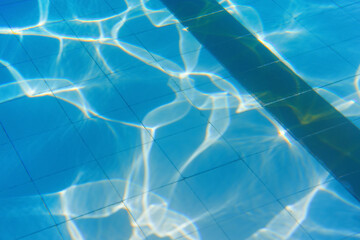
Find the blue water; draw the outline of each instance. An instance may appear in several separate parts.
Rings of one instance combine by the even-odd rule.
[[[309,153],[285,131],[158,0],[103,0],[91,1],[1,0],[0,6],[0,164],[0,239],[127,239],[131,240],[146,239],[236,240],[249,239],[360,239],[360,206],[358,201]],[[339,111],[360,127],[359,93],[360,37],[359,1],[335,1],[229,0],[219,2],[265,45]]]

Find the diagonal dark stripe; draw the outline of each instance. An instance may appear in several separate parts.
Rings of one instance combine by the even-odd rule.
[[[355,197],[360,201],[360,130],[319,95],[300,77],[283,63],[239,22],[226,11],[214,0],[161,0],[166,6],[197,39],[206,48],[210,51],[235,79],[240,82],[277,121],[298,141]]]

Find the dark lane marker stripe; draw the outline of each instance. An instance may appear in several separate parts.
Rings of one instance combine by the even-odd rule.
[[[298,141],[351,193],[360,201],[360,130],[319,95],[300,77],[296,74],[283,63],[239,22],[226,11],[214,0],[161,0],[167,7],[207,50],[211,52],[236,80],[240,82],[275,119]]]

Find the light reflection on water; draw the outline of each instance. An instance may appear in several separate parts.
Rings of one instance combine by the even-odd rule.
[[[6,12],[0,30],[1,38],[18,37],[20,43],[15,55],[1,52],[1,67],[0,103],[2,107],[0,120],[35,183],[37,191],[2,192],[1,209],[7,222],[18,223],[18,218],[38,219],[23,232],[11,232],[8,239],[24,236],[55,224],[65,239],[113,239],[114,235],[121,239],[170,239],[308,239],[307,230],[313,239],[337,239],[359,232],[358,217],[359,206],[339,184],[257,104],[250,94],[243,90],[175,18],[158,1],[138,1],[113,2],[114,9],[95,3],[86,3],[87,9],[74,3],[54,1],[55,10],[49,1],[39,1],[37,12],[26,16],[20,24]],[[300,69],[290,57],[322,48],[322,42],[312,39],[314,44],[300,50],[292,45],[292,40],[305,42],[314,37],[287,14],[298,17],[304,15],[303,4],[292,1],[285,12],[280,9],[268,15],[259,6],[228,1],[218,1],[276,54],[315,88],[345,78],[345,73],[319,80],[322,72]],[[335,84],[316,90],[348,117],[359,117],[359,79],[355,71],[348,74],[349,79],[338,83],[343,85],[340,93]],[[27,101],[30,122],[40,111],[49,121],[24,123],[24,127],[15,126],[27,120],[14,118],[24,115],[11,112],[13,105],[21,109]],[[333,5],[307,4],[306,14],[312,15],[323,9],[332,9]],[[78,147],[74,152],[63,153],[55,146],[64,142]],[[44,113],[50,102],[66,114]],[[39,191],[53,218],[46,217],[49,211],[40,204]],[[32,110],[33,105],[47,100],[38,111]],[[86,158],[81,149],[91,149]],[[12,176],[4,175],[3,181],[9,181]],[[4,151],[5,160],[10,151]],[[7,233],[6,224],[1,231]]]

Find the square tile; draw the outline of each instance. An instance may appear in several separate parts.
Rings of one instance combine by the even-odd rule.
[[[173,163],[184,177],[188,177],[217,167],[235,160],[239,159],[238,155],[232,149],[224,140],[218,132],[210,125],[204,125],[168,137],[162,138],[158,140],[159,144]]]
[[[56,222],[57,223],[61,223],[78,217],[120,202],[121,198],[113,186],[108,180],[99,166],[96,162],[90,162],[74,168],[36,180],[35,183],[42,195]]]
[[[184,90],[183,92],[187,98],[191,101],[194,106],[198,107],[204,117],[208,119],[208,121],[213,122],[216,120],[222,119],[226,121],[226,117],[230,122],[229,117],[244,111],[260,107],[259,103],[241,86],[240,82],[231,77],[225,78],[194,75],[190,75],[187,79],[181,79],[178,83]],[[217,129],[221,132],[222,128]],[[225,122],[222,126],[226,126]]]
[[[287,58],[320,48],[327,46],[323,43],[316,37],[306,29],[296,22],[294,21],[288,24],[280,25],[277,31],[271,32],[267,35],[265,32],[264,39],[267,43],[271,44],[274,49],[284,58]]]
[[[316,240],[331,239],[343,239],[359,232],[358,218],[359,212],[359,202],[344,189],[344,187],[335,180],[334,180],[326,184],[319,186],[307,191],[302,192],[281,200],[282,204],[286,205],[286,208],[302,225],[306,231],[308,231],[312,238]]]
[[[172,96],[167,96],[143,103],[138,104],[131,106],[137,116],[147,128],[151,129],[152,133],[151,133],[154,138],[160,138],[174,134],[185,130],[205,124],[206,120],[202,116],[199,110],[192,105],[185,97],[181,92],[176,93],[176,99]]]
[[[165,6],[158,0],[153,0],[149,1],[145,1],[137,2],[134,1],[128,2],[128,8],[131,8],[131,11],[128,11],[126,15],[126,20],[124,26],[128,29],[134,34],[143,33],[141,32],[152,30],[158,27],[163,27],[169,25],[175,24],[179,22]],[[123,12],[123,8],[120,7],[113,10],[117,13]],[[117,0],[117,3],[124,4],[118,1]],[[108,0],[113,1],[115,0]]]
[[[57,227],[52,227],[41,231],[37,233],[32,234],[23,238],[20,239],[24,240],[50,240],[48,239],[57,240],[63,240],[62,236],[61,236]]]
[[[93,158],[89,151],[72,125],[58,128],[50,131],[24,138],[14,142],[15,145],[26,167],[33,179],[35,179],[55,173],[69,168],[77,166],[85,162],[93,160]]]
[[[351,77],[320,88],[316,88],[315,91],[328,102],[346,117],[350,120],[353,121],[359,117],[360,101],[356,88],[354,84],[355,79],[360,76],[354,76],[356,77]]]
[[[4,65],[16,64],[17,63],[28,61],[30,60],[28,54],[26,53],[16,37],[12,35],[11,31],[8,27],[8,34],[2,34],[0,37],[0,42],[1,46],[3,46],[0,50],[1,63],[1,67]],[[1,21],[0,19],[0,23],[1,25]],[[8,53],[11,52],[11,54]]]
[[[186,179],[186,180],[194,191],[217,221],[219,221],[233,217],[235,215],[239,214],[275,201],[273,196],[242,161],[238,161],[199,175]]]
[[[156,60],[160,60],[175,56],[184,54],[188,52],[195,51],[201,47],[200,43],[193,37],[191,33],[184,29],[182,25],[178,24],[170,25],[158,28],[155,28],[151,30],[136,34],[139,39],[146,49],[154,56]]]
[[[124,11],[128,9],[129,7],[128,5],[132,6],[130,5],[131,4],[126,1],[109,0],[104,0],[105,3],[109,5],[112,9],[116,9],[118,12],[120,8],[122,10]],[[145,0],[144,2],[146,2]]]
[[[107,175],[112,183],[117,189],[120,194],[122,194],[124,199],[130,198],[136,196],[181,179],[181,177],[175,168],[159,148],[155,142],[145,144],[140,147],[133,148],[105,158],[98,160]]]
[[[287,60],[291,65],[296,73],[306,81],[310,86],[315,87],[321,86],[327,84],[355,75],[357,68],[352,65],[345,60],[330,48],[323,48],[303,54],[297,56],[291,57]]]
[[[0,5],[6,5],[11,4],[15,1],[13,0],[4,0],[2,1],[1,1]],[[25,1],[23,0],[18,0],[21,1]]]
[[[319,0],[315,2],[310,0],[293,1],[281,0],[275,0],[276,4],[277,3],[283,8],[293,17],[304,17],[313,15],[332,9],[338,9],[338,6],[334,2],[336,1],[328,0]]]
[[[291,17],[285,10],[273,1],[263,0],[241,0],[236,2],[236,4],[231,5],[227,5],[226,2],[222,2],[223,7],[230,13],[242,24],[250,31],[254,33],[263,34],[262,32],[274,32],[280,26],[285,24]],[[272,11],[268,11],[268,9],[272,9]]]
[[[36,94],[41,93],[49,92],[49,89],[34,65],[29,61],[26,62],[0,67],[0,75],[1,79],[0,81],[2,93],[1,99],[3,102],[14,98],[19,97],[26,95],[31,96]]]
[[[334,2],[340,6],[345,6],[360,2],[359,0],[351,0],[347,1],[337,0],[333,0]]]
[[[114,239],[114,235],[117,239],[121,240],[136,239],[145,239],[141,231],[131,217],[122,203],[119,204],[116,204],[106,208],[96,211],[90,213],[75,219],[62,224],[58,226],[62,234],[64,240],[71,240],[75,238],[73,237],[80,236],[85,239],[94,240],[99,239],[109,240]]]
[[[46,80],[50,81],[59,80],[64,81],[64,80],[73,82],[73,83],[105,76],[104,74],[90,55],[86,49],[82,47],[82,48],[65,51],[60,54],[53,55],[35,59],[34,63],[37,67],[42,75]]]
[[[359,66],[360,64],[360,58],[359,60],[360,50],[357,48],[353,46],[358,46],[360,43],[360,38],[355,38],[353,39],[332,45],[331,48],[335,50],[337,52],[348,61],[355,66]]]
[[[122,97],[109,80],[105,76],[100,78],[97,78],[72,84],[63,88],[57,89],[53,89],[53,92],[60,101],[60,103],[69,117],[74,122],[87,118],[96,116],[100,117],[108,112],[124,108],[127,106]]]
[[[354,18],[357,20],[358,20],[358,27],[360,24],[360,19],[359,15],[360,11],[360,1],[357,2],[357,3],[349,5],[350,6],[345,6],[342,8]],[[340,2],[339,4],[341,4]],[[356,27],[355,25],[354,27]]]
[[[180,79],[185,77],[203,74],[207,74],[215,78],[221,77],[222,78],[226,78],[230,76],[228,72],[218,61],[211,53],[204,48],[173,57],[168,58],[164,58],[158,62],[162,69],[170,75]]]
[[[2,145],[8,143],[9,143],[8,137],[7,136],[2,126],[1,121],[0,124],[0,145]]]
[[[0,145],[0,163],[2,167],[0,171],[0,188],[1,190],[16,186],[31,181],[25,169],[12,146],[12,145],[8,144]]]
[[[242,239],[275,239],[285,239],[310,240],[310,237],[295,220],[279,203],[275,202],[244,213],[239,213],[233,217],[220,222],[219,223],[231,240]]]
[[[75,124],[75,125],[86,144],[95,157],[98,158],[108,156],[126,149],[144,144],[153,141],[147,130],[145,130],[134,115],[128,108],[124,108],[110,113],[98,118],[97,117],[84,120]]]
[[[85,21],[81,19],[77,19],[67,20],[66,23],[70,28],[77,38],[82,41],[83,44],[90,43],[100,43],[112,39],[121,39],[128,36],[133,34],[130,29],[128,29],[124,22],[124,13],[120,13],[110,16],[112,17],[102,19],[98,21]],[[125,4],[125,1],[118,1],[121,3]]]
[[[142,45],[135,36],[126,36],[119,39],[114,39],[105,41],[95,42],[90,42],[85,45],[92,57],[96,62],[104,73],[108,74],[125,70],[134,67],[141,66],[145,64],[151,64],[155,62],[154,58],[148,52]]]
[[[244,160],[252,171],[261,179],[270,191],[274,194],[276,198],[279,198],[290,195],[308,188],[310,188],[325,182],[333,178],[323,166],[312,155],[290,136],[286,133],[287,143],[279,144],[279,145],[261,153],[245,158]]]
[[[72,1],[53,0],[51,3],[61,16],[63,18],[66,20],[75,19],[91,20],[105,18],[112,16],[112,11],[108,4],[106,4],[103,0],[91,2],[91,3],[82,0],[74,2]],[[86,8],[84,8],[84,4],[86,4]]]
[[[193,237],[197,237],[201,239],[214,240],[224,239],[228,239],[228,237],[224,232],[217,224],[215,224],[201,228],[199,228],[198,227],[197,232],[178,238],[178,240],[186,240]]]
[[[174,239],[190,235],[194,238],[198,236],[197,229],[212,225],[214,224],[214,222],[204,207],[190,189],[185,182],[181,181],[181,182],[173,184],[149,193],[125,201],[125,204],[139,226],[143,231],[147,238],[152,239],[152,238],[157,239],[156,236],[162,238],[168,237]]]
[[[0,12],[1,14],[12,29],[18,29],[25,28],[38,25],[39,24],[44,24],[45,22],[56,21],[62,20],[62,18],[58,15],[56,10],[50,5],[45,2],[40,2],[36,0],[24,0],[20,1],[14,1],[13,3],[2,6]],[[21,18],[18,17],[21,16]]]
[[[0,104],[0,119],[10,138],[10,139],[14,140],[36,134],[69,124],[69,120],[60,106],[54,97],[50,95],[51,96],[47,96],[28,98],[26,97],[7,102]]]
[[[55,224],[52,219],[42,200],[38,194],[32,183],[22,185],[15,188],[0,192],[0,210],[3,216],[0,221],[0,230],[2,238],[9,239],[16,239],[39,231],[47,228]]]
[[[283,144],[285,141],[283,137],[278,133],[282,129],[279,124],[263,109],[253,109],[234,115],[227,119],[222,119],[211,121],[212,125],[217,129],[225,128],[227,131],[222,135],[226,140],[238,153],[241,157],[245,157],[251,154],[258,153],[271,148],[279,144]],[[231,124],[226,128],[228,121]]]
[[[306,16],[297,18],[297,21],[325,43],[328,45],[346,40],[356,37],[360,36],[359,31],[354,31],[354,26],[358,26],[359,22],[352,18],[347,12],[342,9],[331,9],[315,15],[307,17]],[[336,29],[336,31],[333,30]]]
[[[81,43],[78,40],[71,29],[66,22],[62,21],[59,22],[51,23],[35,28],[31,29],[28,33],[25,30],[24,35],[18,36],[20,42],[31,58],[36,58],[48,56],[53,55],[60,55],[64,52],[69,50],[78,49],[82,47]]]
[[[159,69],[152,66],[147,65],[139,66],[125,70],[109,75],[110,80],[115,86],[119,91],[129,105],[132,105],[138,103],[143,102],[167,95],[174,95],[174,92],[178,90],[178,89],[173,80],[169,75],[163,72]]]

